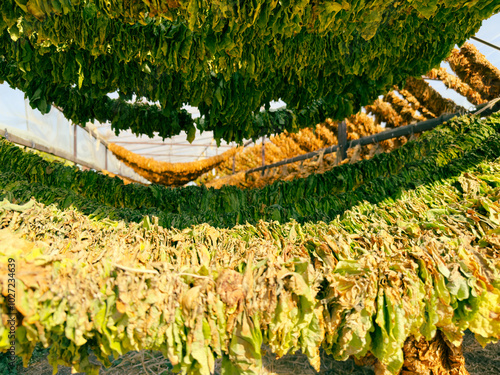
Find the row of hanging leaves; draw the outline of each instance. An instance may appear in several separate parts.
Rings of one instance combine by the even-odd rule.
[[[37,155],[28,153],[5,141],[0,141],[0,185],[5,194],[15,194],[16,199],[27,201],[33,196],[45,203],[57,203],[65,207],[73,204],[88,214],[137,221],[148,215],[158,216],[161,224],[166,227],[186,228],[194,224],[207,223],[219,227],[230,227],[247,222],[255,223],[261,220],[276,220],[283,223],[292,218],[300,222],[332,220],[355,203],[364,200],[375,202],[397,194],[403,189],[410,188],[421,183],[438,180],[461,170],[454,162],[464,166],[498,155],[500,115],[493,115],[486,120],[465,116],[453,120],[429,132],[391,152],[376,155],[371,159],[352,164],[345,164],[326,172],[291,181],[278,181],[259,189],[241,189],[229,186],[218,189],[193,186],[180,189],[157,186],[125,185],[117,178],[110,178],[91,171],[82,172],[77,169],[60,164],[47,162]]]
[[[460,345],[465,329],[471,330],[483,345],[500,339],[498,316],[500,312],[499,203],[500,165],[497,161],[467,166],[467,172],[405,192],[397,199],[374,204],[362,202],[331,223],[283,224],[265,222],[218,230],[204,223],[183,231],[163,229],[156,220],[145,219],[137,224],[92,220],[74,209],[62,210],[30,201],[23,206],[4,200],[0,204],[0,271],[7,275],[13,260],[16,265],[16,309],[23,322],[17,327],[16,352],[27,365],[37,341],[50,348],[49,361],[57,372],[57,364],[73,366],[75,371],[98,375],[100,367],[88,358],[92,351],[105,366],[110,366],[110,359],[134,350],[160,350],[178,372],[203,375],[213,374],[215,358],[222,358],[222,374],[256,374],[262,369],[262,343],[279,357],[300,349],[316,370],[320,370],[320,346],[337,360],[345,360],[351,356],[362,358],[371,353],[385,373],[398,374],[402,366],[405,340],[413,336],[430,340],[441,333],[454,345]],[[10,324],[4,318],[0,322],[0,351],[10,348]],[[45,241],[39,245],[19,239],[18,235]],[[4,312],[11,301],[0,294],[0,306]],[[7,288],[7,278],[1,278],[0,287]]]
[[[0,55],[5,66],[1,70],[0,79],[24,91],[34,107],[46,113],[52,103],[63,109],[66,116],[78,124],[89,120],[110,121],[115,131],[130,129],[135,133],[151,135],[155,131],[165,138],[185,131],[191,141],[196,130],[213,130],[216,139],[240,141],[285,130],[293,132],[329,117],[336,119],[345,118],[409,76],[423,74],[444,59],[454,44],[460,44],[477,30],[481,22],[499,8],[494,1],[482,0],[480,6],[457,7],[449,1],[429,4],[411,2],[400,4],[395,8],[388,2],[380,2],[369,7],[362,1],[350,3],[293,1],[240,3],[230,6],[229,2],[179,1],[177,7],[163,6],[168,12],[153,9],[151,13],[124,7],[121,1],[110,2],[84,1],[72,3],[60,11],[45,2],[9,0],[1,4]],[[186,103],[198,107],[203,118],[193,122],[180,108]],[[280,98],[288,104],[288,110],[259,112],[271,102]],[[159,105],[144,104],[126,105],[133,95]],[[106,95],[117,90],[121,100],[111,102]],[[165,15],[165,18],[152,18],[147,15]],[[459,24],[449,19],[460,19]],[[146,8],[153,3],[144,2]]]

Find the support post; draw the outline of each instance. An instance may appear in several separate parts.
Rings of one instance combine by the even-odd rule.
[[[265,165],[265,136],[263,136],[262,139],[262,153],[261,151],[262,157],[262,167],[266,166]],[[261,173],[262,177],[264,175],[265,169],[263,169]]]
[[[347,132],[346,123],[347,122],[343,121],[339,123],[338,128],[338,136],[337,134],[339,148],[337,152],[337,164],[338,164],[347,157]]]
[[[77,156],[77,126],[75,123],[74,128],[74,158],[76,164]]]
[[[235,174],[235,155],[233,155],[232,170],[232,174]]]

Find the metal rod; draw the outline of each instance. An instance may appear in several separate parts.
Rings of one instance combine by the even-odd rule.
[[[350,141],[347,145],[346,149],[354,147],[358,145],[363,146],[370,144],[377,143],[385,140],[430,130],[456,116],[463,115],[459,112],[455,112],[457,113],[441,115],[440,117],[424,121],[416,124],[399,127],[395,129],[391,129],[377,134]],[[333,145],[326,148],[311,152],[288,159],[283,160],[279,162],[251,169],[245,172],[247,174],[300,161],[309,159],[317,156],[322,153],[325,155],[338,151],[338,145]],[[482,112],[481,116],[486,116],[496,111],[500,110],[500,102],[499,102]],[[478,105],[475,111],[468,112],[467,114],[471,114],[493,103],[491,102]]]
[[[500,47],[497,46],[481,39],[474,36],[472,36],[471,39],[478,41],[490,47],[500,51]]]
[[[140,145],[144,144],[145,145],[149,145],[168,146],[173,145],[177,146],[196,147],[209,147],[212,145],[210,144],[198,144],[176,143],[169,143],[151,142],[129,141],[123,141],[117,140],[112,143],[119,144],[125,144]],[[229,145],[221,145],[216,148],[231,148],[235,146]]]
[[[159,153],[160,154],[150,153],[137,153],[137,155],[147,157],[145,156],[161,157],[165,157],[166,155]],[[175,157],[182,157],[197,158],[200,160],[206,160],[204,159],[199,159],[200,157],[200,155],[186,155],[181,154],[177,155],[172,155]]]

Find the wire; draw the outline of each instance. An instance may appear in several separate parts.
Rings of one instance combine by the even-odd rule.
[[[500,101],[500,97],[492,100],[485,106],[472,114],[477,115],[488,109],[493,108],[496,103]]]
[[[500,51],[500,47],[497,46],[481,39],[474,36],[472,36],[471,39],[473,39],[482,43],[488,46],[498,50]]]

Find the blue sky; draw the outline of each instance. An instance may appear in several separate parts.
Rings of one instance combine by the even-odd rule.
[[[489,42],[499,47],[500,47],[500,13],[495,15],[489,19],[484,21],[482,27],[475,36],[479,38]],[[486,57],[493,65],[500,69],[500,51],[476,41],[470,39],[469,43],[470,42],[476,46]]]

